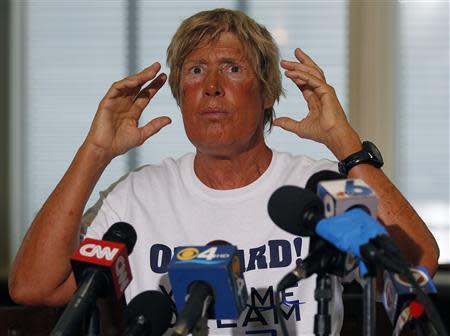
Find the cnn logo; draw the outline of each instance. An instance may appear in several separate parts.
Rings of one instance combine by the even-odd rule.
[[[105,259],[111,262],[119,251],[119,249],[117,248],[112,248],[108,246],[103,246],[91,243],[89,243],[82,246],[79,251],[81,255],[88,257],[94,257],[98,259]]]

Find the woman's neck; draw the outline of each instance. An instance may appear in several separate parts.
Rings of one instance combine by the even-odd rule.
[[[272,159],[272,151],[263,141],[261,144],[240,153],[232,155],[217,155],[205,154],[197,151],[194,161],[194,170],[198,178],[207,186],[214,189],[225,190],[240,188],[250,184],[259,178],[268,168]]]

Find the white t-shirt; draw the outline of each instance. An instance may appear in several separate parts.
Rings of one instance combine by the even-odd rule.
[[[272,161],[264,174],[251,184],[241,188],[230,190],[215,190],[204,185],[195,174],[193,167],[194,154],[188,154],[176,160],[166,159],[159,165],[148,165],[130,173],[108,189],[94,207],[87,212],[84,219],[92,222],[85,236],[100,239],[104,232],[115,222],[124,221],[133,225],[137,233],[137,241],[133,252],[129,258],[133,279],[125,293],[127,302],[142,291],[158,289],[170,294],[171,290],[166,271],[175,247],[189,245],[204,245],[215,240],[223,240],[235,245],[240,249],[245,261],[244,275],[249,295],[247,307],[242,313],[238,321],[209,321],[209,334],[214,335],[281,334],[274,307],[274,292],[277,284],[284,275],[293,269],[297,258],[308,256],[309,238],[297,237],[278,228],[270,219],[267,210],[268,199],[279,186],[292,185],[304,187],[309,177],[319,170],[336,170],[336,163],[326,160],[316,161],[306,157],[273,151]],[[314,295],[316,277],[312,276],[295,287],[286,290],[282,306],[285,313],[290,335],[314,335],[314,316],[318,310]],[[332,322],[332,335],[339,335],[343,318],[342,287],[337,277],[332,277],[333,298],[329,306]]]

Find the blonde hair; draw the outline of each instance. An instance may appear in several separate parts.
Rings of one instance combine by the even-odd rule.
[[[261,83],[262,93],[264,97],[278,101],[283,92],[279,67],[279,55],[278,48],[271,35],[266,28],[256,22],[241,11],[219,8],[200,12],[184,20],[174,35],[167,49],[167,63],[170,69],[169,82],[172,93],[178,104],[180,99],[180,87],[181,71],[184,59],[199,43],[216,41],[222,32],[231,32],[239,39],[258,79]],[[271,127],[274,116],[274,107],[264,109],[264,125]]]

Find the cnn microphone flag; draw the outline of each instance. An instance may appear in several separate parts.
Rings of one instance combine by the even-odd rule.
[[[86,238],[81,244],[79,248],[71,258],[72,269],[73,268],[77,283],[79,283],[83,274],[83,269],[86,269],[86,264],[91,264],[93,267],[102,269],[111,275],[117,299],[121,297],[125,289],[132,280],[132,275],[128,260],[128,252],[125,244],[116,242]]]

